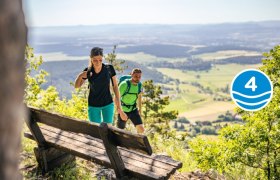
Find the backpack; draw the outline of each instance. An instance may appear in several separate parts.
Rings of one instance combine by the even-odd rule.
[[[126,95],[127,93],[128,95],[131,87],[131,83],[130,81],[131,79],[131,75],[125,75],[120,77],[118,85],[119,85],[124,81],[126,81],[127,85],[126,91],[125,92],[122,96]],[[142,85],[142,84],[140,81],[138,84],[138,91],[137,95],[141,93]]]
[[[138,96],[141,92],[142,85],[140,81],[138,84],[138,92],[137,94],[133,93],[129,93],[131,86],[131,75],[126,75],[121,77],[120,78],[118,85],[122,83],[124,81],[126,81],[127,85],[127,86],[126,90],[122,96],[125,96],[127,94],[133,94],[137,96],[136,100],[138,97]],[[121,100],[121,105],[124,106],[126,106],[128,108],[132,107],[132,109],[136,108],[137,103],[136,102],[135,100],[134,104],[130,105],[127,104],[122,101]]]
[[[93,67],[91,67],[87,69],[87,78],[89,83],[89,87],[87,88],[93,87],[94,82],[90,80],[91,75],[90,75],[92,68]],[[106,67],[109,76],[111,80],[112,86],[114,86],[112,78],[112,73],[110,69],[110,64],[105,64],[105,69]]]

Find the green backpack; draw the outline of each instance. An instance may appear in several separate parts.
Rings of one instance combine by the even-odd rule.
[[[127,94],[133,94],[137,95],[140,94],[142,88],[142,84],[140,81],[138,84],[138,92],[137,94],[133,93],[129,93],[131,86],[131,80],[130,82],[131,78],[131,75],[123,75],[125,76],[121,76],[118,84],[119,85],[124,81],[126,81],[127,85],[126,91],[125,92],[122,96],[126,95]]]

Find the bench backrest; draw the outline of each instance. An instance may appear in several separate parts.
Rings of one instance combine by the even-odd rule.
[[[29,108],[30,116],[27,123],[32,133],[36,140],[41,136],[40,133],[34,134],[34,131],[39,131],[38,126],[31,125],[38,122],[60,129],[71,132],[79,133],[91,136],[95,138],[101,139],[100,128],[104,128],[104,124],[98,125],[100,124],[91,123],[84,120],[80,120],[53,113],[48,112],[37,108],[31,107],[27,107]],[[107,129],[108,133],[108,139],[112,142],[117,146],[126,147],[124,148],[135,150],[150,155],[152,154],[152,149],[146,136],[132,133],[119,129],[109,125],[105,125]],[[36,138],[37,135],[37,139]]]

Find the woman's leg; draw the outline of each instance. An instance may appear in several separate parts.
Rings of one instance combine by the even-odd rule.
[[[102,111],[100,112],[102,112],[103,122],[111,124],[113,123],[114,109],[114,103],[112,103],[106,106],[102,107]]]
[[[88,106],[88,115],[90,122],[99,123],[101,123],[101,108],[97,107]]]

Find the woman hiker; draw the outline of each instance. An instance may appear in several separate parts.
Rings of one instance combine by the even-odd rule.
[[[90,88],[88,99],[88,115],[90,122],[99,123],[103,122],[111,124],[113,123],[114,107],[112,96],[110,92],[110,80],[112,84],[115,97],[116,103],[118,113],[125,119],[127,119],[127,115],[122,111],[120,100],[120,96],[116,77],[116,73],[112,65],[102,63],[103,59],[103,49],[98,47],[94,47],[91,51],[90,56],[89,63],[88,67],[83,70],[77,77],[75,81],[75,88],[80,88],[87,79],[89,82],[89,90]]]

